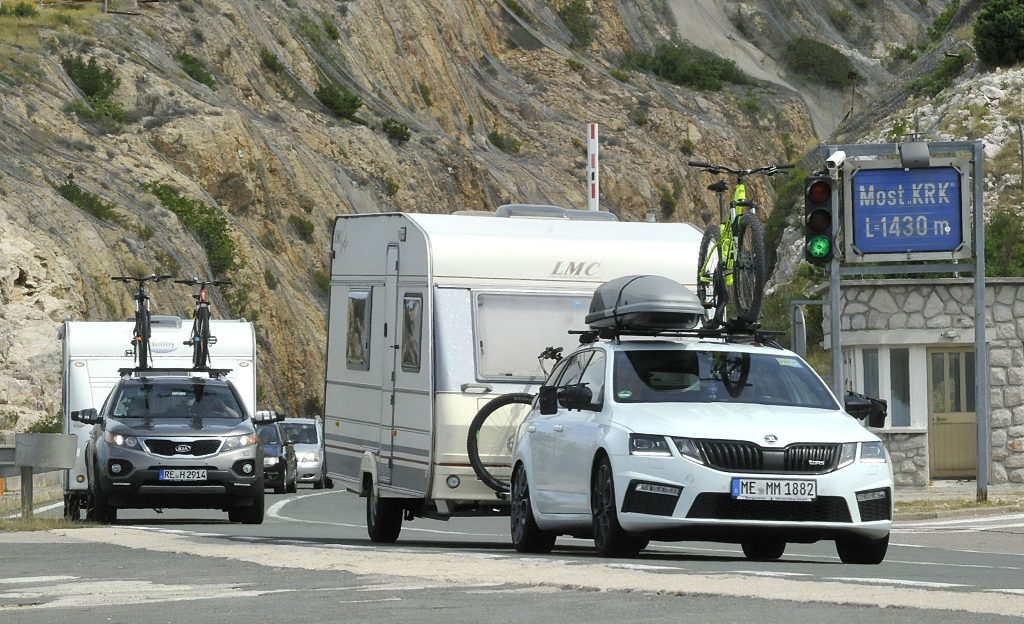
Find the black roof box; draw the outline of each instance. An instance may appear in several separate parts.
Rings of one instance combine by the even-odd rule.
[[[584,321],[593,329],[615,329],[627,331],[664,331],[687,330],[695,328],[704,317],[704,309],[696,295],[683,285],[668,278],[655,275],[634,275],[613,279],[599,286],[592,297],[590,310]]]

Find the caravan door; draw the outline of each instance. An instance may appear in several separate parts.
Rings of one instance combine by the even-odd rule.
[[[395,430],[395,376],[399,336],[398,281],[399,269],[399,249],[397,244],[389,244],[386,253],[383,318],[384,347],[381,385],[382,391],[380,438],[380,455],[378,469],[378,483],[383,484],[392,484],[392,478]]]

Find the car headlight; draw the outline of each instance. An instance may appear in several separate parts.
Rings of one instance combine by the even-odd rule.
[[[673,437],[672,440],[680,454],[686,459],[702,465],[705,463],[699,450],[696,444],[693,440],[686,438],[681,438]]]
[[[860,461],[864,463],[887,463],[887,455],[883,443],[879,441],[873,442],[861,442]]]
[[[245,434],[247,435],[232,436],[225,439],[224,449],[227,450],[242,448],[256,444],[256,434]]]
[[[126,436],[121,434],[117,434],[105,431],[104,436],[105,441],[116,446],[134,449],[139,447],[138,439],[134,436]]]
[[[306,452],[300,459],[300,461],[308,463],[314,463],[319,461],[319,455],[315,452]]]
[[[840,458],[837,464],[837,469],[845,467],[853,463],[856,457],[858,443],[843,443]]]
[[[629,443],[629,451],[631,455],[646,456],[657,456],[668,457],[672,455],[666,438],[663,436],[644,434],[630,434]]]
[[[280,461],[280,457],[264,457],[264,466],[276,466]]]

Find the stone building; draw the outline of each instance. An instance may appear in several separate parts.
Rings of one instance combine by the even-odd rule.
[[[902,279],[843,281],[840,296],[843,361],[846,388],[888,400],[889,414],[884,429],[874,430],[885,442],[891,454],[897,485],[923,486],[936,479],[975,479],[977,472],[977,438],[975,403],[975,375],[989,374],[991,463],[989,471],[990,483],[1024,483],[1024,283],[1024,278],[986,278],[986,335],[988,363],[975,363],[975,315],[973,278],[942,279]],[[830,345],[828,311],[825,305],[825,346]]]

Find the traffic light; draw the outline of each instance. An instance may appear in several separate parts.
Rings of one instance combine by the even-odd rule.
[[[805,242],[805,258],[808,262],[819,265],[829,263],[834,255],[833,221],[834,215],[832,188],[833,181],[826,175],[811,175],[805,181],[805,199],[804,220]]]

